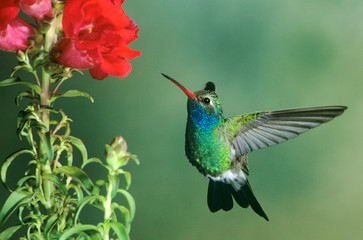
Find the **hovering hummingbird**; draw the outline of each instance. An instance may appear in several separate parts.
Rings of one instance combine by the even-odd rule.
[[[208,82],[203,90],[192,92],[172,78],[162,73],[161,74],[178,86],[188,97],[187,107],[188,115],[187,120],[185,150],[187,158],[202,174],[210,179],[208,189],[208,206],[211,212],[216,212],[220,210],[229,211],[233,206],[233,197],[239,206],[246,208],[250,205],[256,213],[268,221],[268,217],[254,195],[247,178],[249,174],[247,154],[253,151],[281,143],[295,137],[300,134],[331,120],[344,112],[348,108],[344,106],[331,106],[304,108],[276,111],[255,112],[228,118],[224,118],[222,109],[216,93],[214,83]]]

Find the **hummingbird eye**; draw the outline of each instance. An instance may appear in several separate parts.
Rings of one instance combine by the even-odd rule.
[[[203,99],[203,101],[205,104],[209,104],[210,103],[210,99],[206,97],[206,98]]]

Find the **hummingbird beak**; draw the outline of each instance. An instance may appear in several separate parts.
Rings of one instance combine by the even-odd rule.
[[[161,73],[163,76],[171,81],[181,89],[188,97],[193,99],[198,100],[197,96],[192,92],[179,83],[177,81],[165,74]]]

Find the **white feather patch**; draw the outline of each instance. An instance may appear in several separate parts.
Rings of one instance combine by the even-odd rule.
[[[242,170],[241,170],[238,172],[233,172],[230,170],[226,170],[221,176],[215,177],[208,175],[206,176],[208,177],[214,181],[220,181],[226,183],[231,184],[233,188],[237,191],[244,185],[246,181],[246,177]]]

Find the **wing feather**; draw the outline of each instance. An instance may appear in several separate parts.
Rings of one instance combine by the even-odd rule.
[[[323,107],[304,108],[278,111],[262,112],[251,113],[225,119],[225,127],[230,141],[234,146],[238,155],[244,155],[255,150],[282,143],[324,123],[329,121],[342,114],[348,107],[342,106],[329,106]]]

